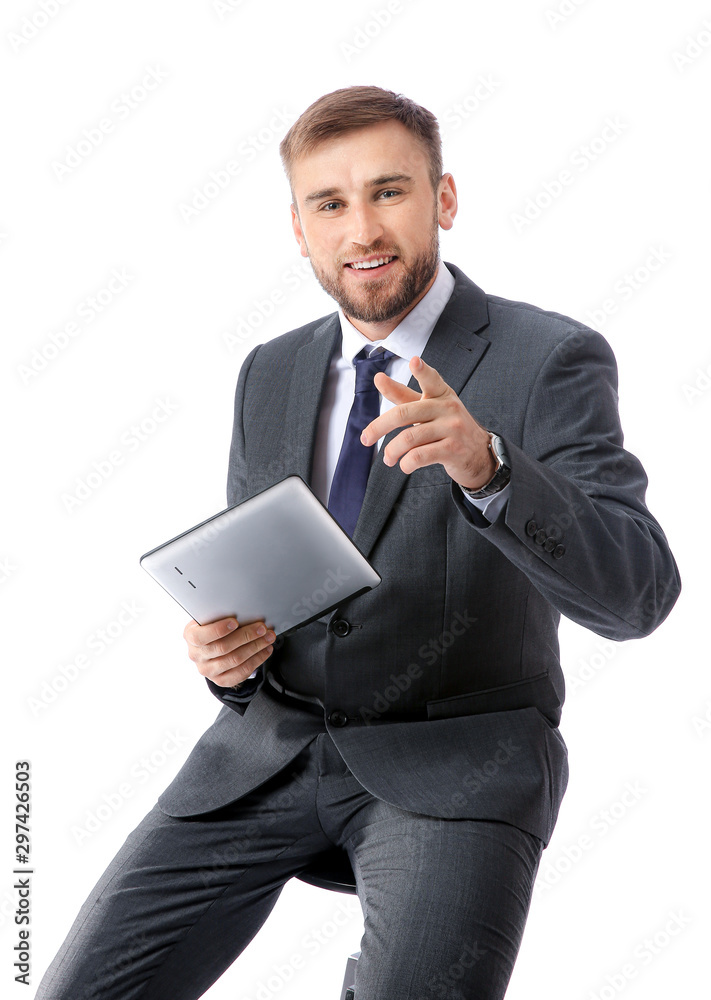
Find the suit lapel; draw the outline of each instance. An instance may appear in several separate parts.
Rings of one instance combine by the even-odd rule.
[[[326,319],[316,330],[312,340],[297,351],[292,364],[289,393],[285,415],[283,444],[284,467],[297,474],[310,484],[312,463],[322,397],[326,387],[331,358],[340,343],[341,331],[338,313]]]

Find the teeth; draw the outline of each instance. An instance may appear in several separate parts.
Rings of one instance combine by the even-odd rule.
[[[364,269],[378,267],[395,259],[394,255],[365,262],[354,262],[349,265],[356,269]]]

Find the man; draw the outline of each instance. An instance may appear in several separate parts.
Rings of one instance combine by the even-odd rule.
[[[300,117],[281,144],[292,193],[292,223],[298,245],[341,311],[254,348],[243,364],[237,386],[227,494],[231,505],[293,473],[304,477],[383,577],[381,585],[277,643],[268,623],[240,625],[234,618],[184,629],[190,655],[224,707],[158,804],[129,838],[91,896],[39,991],[38,998],[197,998],[238,956],[267,918],[285,881],[334,846],[346,852],[355,874],[366,923],[356,981],[357,999],[503,998],[518,950],[541,854],[551,835],[567,779],[566,748],[557,729],[564,690],[556,633],[560,612],[609,639],[648,635],[667,616],[679,593],[679,575],[661,529],[644,504],[646,477],[638,460],[623,448],[617,411],[615,361],[604,338],[569,318],[485,294],[457,268],[439,261],[438,228],[451,229],[458,208],[455,181],[442,168],[437,122],[427,110],[380,88],[355,86],[324,96]]]

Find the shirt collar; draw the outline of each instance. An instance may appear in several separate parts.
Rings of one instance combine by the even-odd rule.
[[[451,295],[455,284],[455,278],[440,260],[435,280],[426,294],[386,338],[372,342],[351,324],[340,308],[339,312],[342,334],[342,358],[355,368],[354,359],[364,347],[368,348],[368,355],[375,347],[382,346],[408,361],[413,357],[421,355],[434,327]]]

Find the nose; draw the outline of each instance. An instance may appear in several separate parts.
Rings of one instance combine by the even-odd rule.
[[[377,216],[377,209],[371,203],[359,203],[353,205],[350,218],[349,235],[352,242],[366,247],[371,245],[383,237],[384,229]]]

